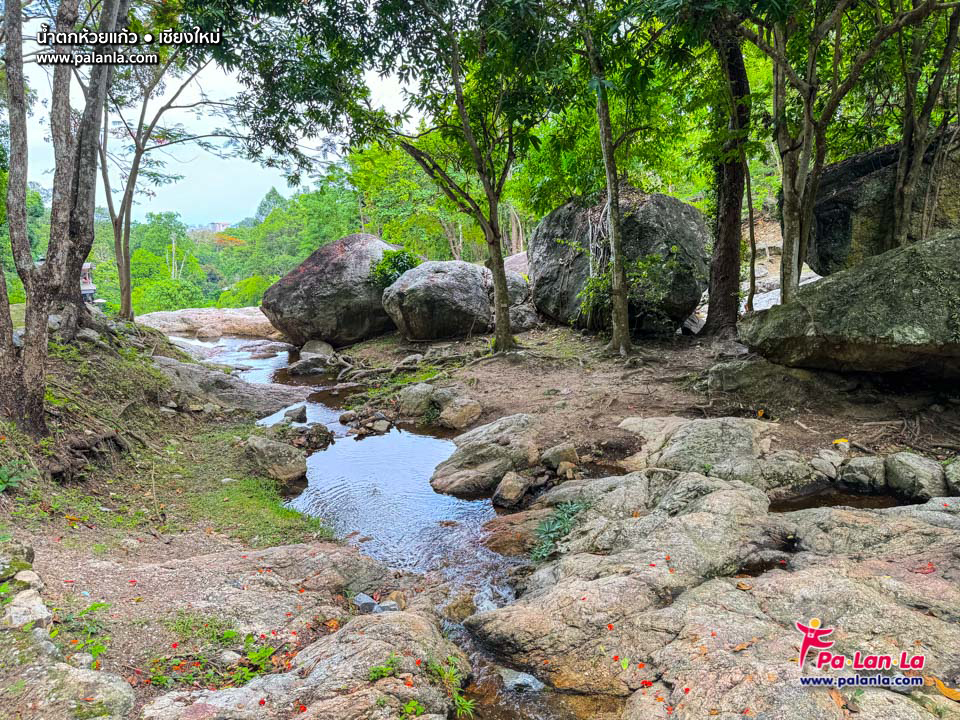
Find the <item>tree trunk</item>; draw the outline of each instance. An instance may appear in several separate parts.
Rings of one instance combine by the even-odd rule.
[[[931,145],[930,121],[946,77],[950,70],[958,42],[958,32],[960,28],[960,7],[952,12],[948,22],[947,37],[935,74],[929,82],[923,104],[917,109],[917,95],[920,78],[920,70],[917,66],[924,47],[924,35],[916,28],[911,50],[910,68],[905,68],[904,80],[907,86],[894,194],[894,227],[886,249],[892,249],[906,244],[911,240],[910,235],[914,204],[925,157]],[[921,236],[913,240],[922,240],[924,222],[921,222]]]
[[[488,248],[488,258],[485,264],[490,270],[493,276],[495,316],[494,345],[494,351],[501,352],[516,347],[517,343],[512,333],[509,311],[510,302],[505,269],[502,253],[502,241],[499,223],[493,220],[484,234]],[[491,213],[491,218],[496,218],[495,214]]]
[[[596,84],[598,125],[607,193],[607,210],[610,253],[612,336],[608,349],[624,357],[632,352],[629,316],[629,293],[623,249],[618,177],[615,154],[615,147],[603,64],[588,28],[582,31],[592,75]],[[588,17],[585,8],[582,21]]]
[[[727,127],[732,136],[723,146],[724,157],[717,164],[717,214],[716,231],[710,276],[708,313],[703,332],[709,334],[726,334],[735,332],[739,310],[742,210],[746,171],[746,154],[744,148],[749,130],[750,115],[749,102],[749,82],[739,41],[733,33],[719,28],[711,37],[725,80],[729,102]]]

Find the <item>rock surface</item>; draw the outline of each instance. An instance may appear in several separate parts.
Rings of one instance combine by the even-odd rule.
[[[768,359],[784,365],[844,371],[890,372],[916,369],[940,376],[960,376],[960,336],[956,320],[960,315],[960,234],[909,246],[866,260],[860,265],[800,289],[794,302],[744,317],[739,326],[741,342]]]
[[[244,410],[264,414],[271,414],[305,398],[309,393],[309,389],[288,386],[248,383],[219,369],[202,364],[182,362],[171,358],[155,356],[152,361],[171,382],[171,392],[179,405],[188,406],[194,401],[211,402],[222,408]]]
[[[371,277],[371,267],[382,258],[385,251],[393,248],[375,236],[367,234],[354,234],[322,247],[266,291],[263,300],[263,311],[273,325],[292,341],[300,346],[313,339],[322,340],[338,348],[384,333],[394,327],[382,304],[382,290]]]
[[[436,468],[431,479],[431,485],[436,491],[464,497],[474,497],[488,494],[493,491],[508,472],[526,469],[536,464],[539,458],[538,448],[533,438],[534,418],[526,414],[519,414],[501,418],[491,423],[476,428],[455,438],[456,450],[450,458]]]
[[[487,281],[484,268],[462,261],[429,261],[407,271],[383,292],[383,307],[405,338],[418,341],[459,337],[485,333],[492,327],[493,319],[488,293]]]
[[[429,261],[407,271],[383,292],[383,306],[405,338],[418,341],[466,337],[491,331],[494,325],[493,286],[492,276],[488,268],[461,261]],[[507,272],[507,279],[512,329],[520,333],[531,328],[540,321],[531,303],[529,284],[523,276],[514,272]]]
[[[662,299],[651,307],[631,306],[631,320],[636,325],[654,315],[667,317],[677,328],[695,309],[706,287],[708,260],[706,249],[710,237],[702,215],[694,208],[674,198],[659,194],[647,195],[631,189],[622,193],[623,237],[626,260],[630,265],[652,254],[672,263],[666,274],[666,291]],[[579,294],[584,288],[590,273],[588,253],[589,227],[597,227],[602,206],[585,208],[576,201],[572,201],[546,216],[530,236],[528,246],[533,302],[541,313],[561,323],[572,325],[587,320],[581,317]]]
[[[303,478],[307,473],[306,454],[290,445],[257,435],[251,435],[246,442],[246,453],[257,468],[266,475],[282,483],[289,483]]]
[[[923,672],[956,687],[960,665],[960,629],[953,620],[960,596],[951,578],[960,568],[955,550],[960,534],[956,511],[933,499],[927,505],[877,510],[821,508],[770,515],[763,491],[740,482],[678,471],[650,469],[620,477],[568,482],[543,495],[529,513],[577,501],[582,507],[571,532],[558,543],[559,557],[539,567],[525,582],[518,602],[467,618],[467,627],[505,663],[563,691],[623,698],[621,720],[645,720],[662,717],[755,717],[790,720],[841,720],[850,716],[843,706],[854,697],[851,689],[841,689],[838,696],[800,687],[797,649],[801,637],[794,624],[818,616],[825,627],[835,627],[836,652],[923,653],[927,659]],[[870,688],[856,695],[857,716],[865,719],[956,717],[956,706],[930,686],[893,691]],[[851,669],[815,671],[807,662],[806,675],[849,674]]]
[[[206,339],[215,339],[225,335],[233,335],[284,340],[283,333],[274,327],[258,306],[243,308],[199,308],[149,313],[137,317],[136,322],[168,334],[184,334]]]
[[[890,249],[893,226],[893,191],[896,177],[899,146],[891,145],[858,155],[826,168],[820,182],[815,208],[815,224],[808,250],[807,262],[822,276],[852,267],[871,257]],[[953,153],[944,165],[941,183],[928,240],[960,233],[960,162]],[[923,201],[916,203],[908,238],[912,242],[919,238]],[[917,188],[927,188],[932,152],[925,160]]]
[[[468,427],[478,420],[483,411],[481,404],[471,397],[461,394],[452,388],[438,388],[426,383],[403,386],[398,396],[399,409],[402,416],[418,420],[435,417],[438,424],[449,429],[462,430]]]
[[[949,494],[942,466],[934,460],[908,452],[901,452],[885,457],[885,471],[886,483],[891,489],[908,498],[925,501],[931,498],[945,496]]]

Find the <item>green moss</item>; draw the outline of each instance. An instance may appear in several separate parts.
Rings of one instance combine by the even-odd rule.
[[[94,718],[108,717],[112,716],[111,710],[101,701],[86,703],[88,702],[84,702],[76,707],[73,713],[74,720],[90,720]]]

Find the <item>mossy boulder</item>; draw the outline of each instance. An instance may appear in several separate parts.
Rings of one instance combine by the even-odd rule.
[[[33,548],[13,539],[8,539],[0,542],[0,582],[12,579],[19,571],[32,569],[34,554]]]
[[[891,249],[894,221],[893,198],[899,149],[899,145],[889,145],[850,158],[827,167],[820,182],[815,209],[815,225],[807,255],[807,262],[819,275],[827,275],[856,266],[868,258]],[[947,159],[943,167],[927,239],[936,239],[960,232],[960,160],[954,156]],[[909,241],[920,239],[924,200],[934,153],[931,148],[925,160],[917,187],[918,194],[908,233]]]
[[[889,372],[920,370],[937,377],[960,377],[960,233],[951,236],[908,246],[868,259],[855,268],[841,272],[800,289],[794,302],[749,315],[739,322],[740,341],[771,361],[784,365],[843,371]]]
[[[621,190],[620,202],[624,254],[629,275],[642,263],[657,271],[656,288],[646,299],[632,298],[630,307],[631,325],[637,330],[647,330],[650,318],[656,318],[658,329],[665,323],[676,328],[689,317],[700,301],[706,286],[709,261],[707,250],[710,237],[703,215],[694,207],[668,195],[647,193],[625,186]],[[533,302],[539,312],[560,323],[594,327],[605,322],[607,317],[589,318],[581,311],[582,293],[587,286],[591,273],[591,243],[595,253],[608,255],[607,247],[605,202],[591,206],[579,200],[572,200],[545,217],[529,237],[528,252]]]

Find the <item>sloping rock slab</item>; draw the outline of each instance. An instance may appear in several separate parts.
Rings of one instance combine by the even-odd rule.
[[[960,234],[905,247],[864,261],[861,265],[800,289],[794,302],[744,317],[739,324],[740,340],[752,350],[782,365],[844,371],[891,372],[918,369],[937,376],[960,377]]]
[[[148,313],[137,317],[136,322],[168,334],[178,334],[193,335],[200,338],[214,339],[226,335],[246,336],[276,340],[284,340],[283,334],[272,325],[270,321],[257,306],[244,308],[198,308]]]

